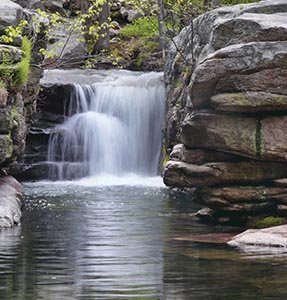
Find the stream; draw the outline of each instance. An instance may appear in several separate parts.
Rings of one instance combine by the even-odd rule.
[[[259,253],[243,253],[224,245],[204,244],[176,239],[194,234],[214,233],[229,230],[225,228],[201,224],[190,215],[199,208],[184,194],[171,191],[163,186],[159,177],[143,178],[134,175],[127,178],[88,178],[72,182],[37,182],[24,184],[26,199],[22,225],[16,228],[3,230],[0,236],[0,300],[53,300],[120,299],[169,299],[220,300],[285,299],[286,293],[287,267],[284,256]]]

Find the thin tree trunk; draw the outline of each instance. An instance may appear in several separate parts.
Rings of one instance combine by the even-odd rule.
[[[107,2],[103,5],[102,10],[99,14],[98,21],[100,26],[102,27],[99,32],[99,37],[97,41],[93,50],[93,54],[105,50],[109,51],[110,47],[110,43],[109,26],[108,27],[109,22],[110,10],[108,1],[105,1]]]
[[[164,62],[165,60],[166,41],[165,39],[166,35],[166,31],[164,19],[164,1],[162,0],[158,0],[158,5],[159,9],[158,16],[158,21],[160,40],[160,44],[162,52],[162,56]]]

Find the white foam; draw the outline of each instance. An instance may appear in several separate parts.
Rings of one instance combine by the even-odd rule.
[[[149,187],[166,188],[165,184],[164,184],[161,176],[149,177],[141,176],[134,174],[130,174],[123,176],[116,176],[104,174],[100,175],[96,176],[85,177],[78,180],[74,180],[68,181],[69,180],[59,181],[47,181],[29,182],[28,184],[29,186],[34,185],[34,186],[49,185],[70,185],[88,187],[93,187],[116,186],[130,186]]]

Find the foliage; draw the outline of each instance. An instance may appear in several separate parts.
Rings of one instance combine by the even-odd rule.
[[[4,81],[0,80],[0,89],[5,89],[6,87],[6,85]]]
[[[286,223],[286,219],[281,217],[270,217],[272,216],[259,220],[254,223],[254,227],[259,228],[265,228],[275,226],[282,225]]]
[[[11,26],[6,27],[2,36],[0,36],[0,42],[6,43],[8,44],[13,42],[15,38],[21,36],[23,31],[28,24],[29,23],[25,20],[21,20],[18,26],[15,27]]]
[[[28,37],[24,36],[22,40],[22,52],[23,52],[21,61],[15,65],[11,62],[11,58],[7,55],[4,56],[2,64],[0,66],[0,76],[1,80],[5,85],[13,87],[24,85],[27,82],[30,70],[31,50],[31,43]]]
[[[133,21],[133,23],[128,25],[124,27],[120,30],[120,37],[127,38],[125,39],[136,38],[142,38],[146,39],[151,38],[155,35],[157,34],[156,17],[152,16],[153,17],[142,17],[137,19]]]

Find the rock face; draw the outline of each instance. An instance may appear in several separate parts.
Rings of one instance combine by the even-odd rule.
[[[283,0],[272,1],[268,0],[257,3],[220,8],[198,17],[193,24],[193,28],[187,27],[175,39],[186,58],[193,61],[193,72],[186,72],[188,65],[178,67],[179,54],[172,45],[166,67],[166,75],[169,110],[165,129],[167,150],[170,154],[170,160],[166,165],[164,172],[164,181],[168,186],[197,188],[197,201],[207,207],[214,220],[221,222],[246,221],[255,216],[285,216],[287,206],[284,202],[286,197],[285,172],[287,165],[287,141],[285,135],[287,124],[287,50],[287,2]]]

